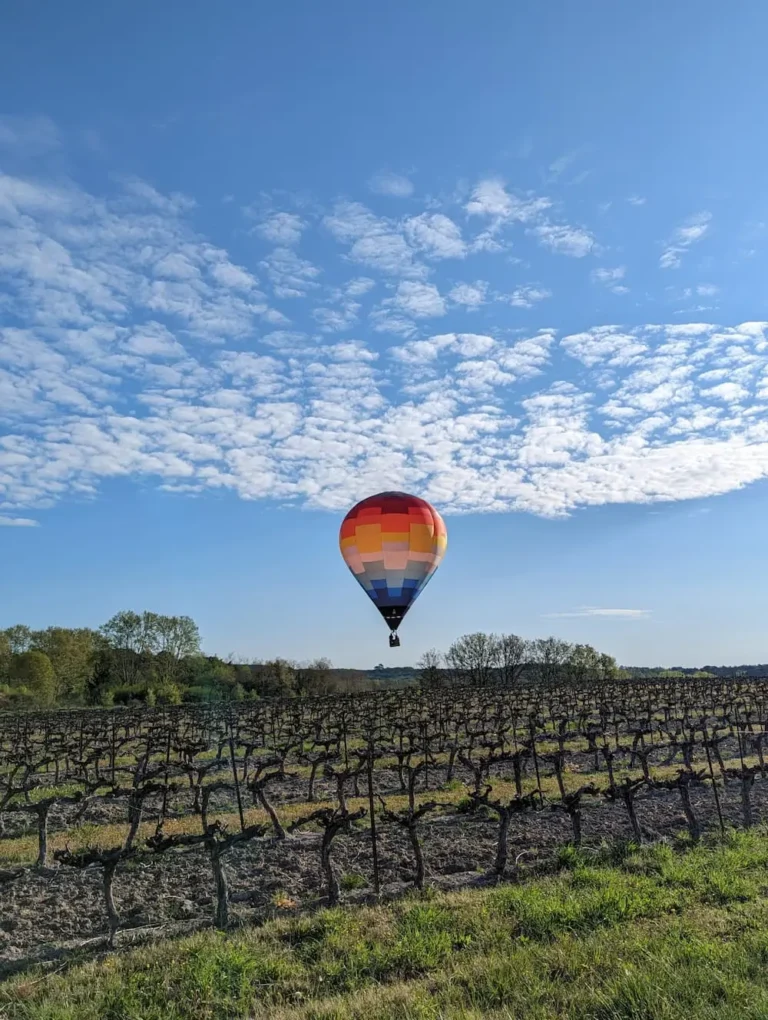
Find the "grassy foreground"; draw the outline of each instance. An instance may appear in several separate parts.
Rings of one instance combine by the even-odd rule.
[[[328,910],[307,918],[287,918],[225,936],[212,931],[87,963],[53,975],[30,974],[7,981],[0,989],[0,1016],[16,1020],[189,1020],[264,1018],[275,1020],[475,1020],[491,1018],[602,1020],[768,1020],[768,838],[763,830],[731,834],[721,843],[676,850],[669,846],[608,848],[599,853],[564,849],[559,874],[521,884],[447,894],[430,894],[376,907]]]

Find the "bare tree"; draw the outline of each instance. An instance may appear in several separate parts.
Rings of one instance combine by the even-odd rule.
[[[510,686],[514,685],[518,680],[524,668],[530,653],[530,642],[516,634],[501,634],[499,641],[499,669],[501,682]]]
[[[572,652],[572,647],[568,642],[552,637],[535,639],[531,644],[531,662],[535,667],[540,680],[546,683],[554,683],[560,678]]]
[[[500,662],[499,640],[495,634],[476,632],[461,637],[451,645],[446,655],[447,663],[455,682],[473,686],[485,686],[491,682]]]
[[[417,669],[419,672],[420,686],[424,689],[433,689],[442,686],[444,674],[443,670],[444,660],[443,655],[435,649],[429,649],[422,656],[417,663]]]

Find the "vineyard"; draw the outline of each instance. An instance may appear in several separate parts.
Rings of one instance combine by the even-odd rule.
[[[695,843],[708,830],[753,826],[765,816],[768,681],[727,681],[708,678],[510,687],[412,689],[340,696],[267,700],[237,706],[35,713],[0,717],[0,963],[6,973],[90,943],[121,946],[214,924],[219,928],[341,901],[364,902],[411,887],[481,885],[546,869],[568,844],[598,845],[606,841],[647,842],[684,833]]]

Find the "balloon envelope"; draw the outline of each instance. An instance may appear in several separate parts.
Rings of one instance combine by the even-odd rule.
[[[396,630],[410,607],[433,575],[442,559],[447,546],[447,531],[441,516],[426,500],[401,492],[383,492],[364,499],[353,507],[342,522],[339,539],[342,556],[355,577],[377,607],[392,631]]]

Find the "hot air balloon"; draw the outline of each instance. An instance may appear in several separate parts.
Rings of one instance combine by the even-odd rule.
[[[397,647],[401,644],[396,631],[407,612],[435,572],[444,555],[447,545],[447,531],[441,516],[426,500],[401,492],[382,492],[362,500],[349,511],[341,525],[339,540],[342,555],[348,567],[374,603],[390,629],[390,647]]]

